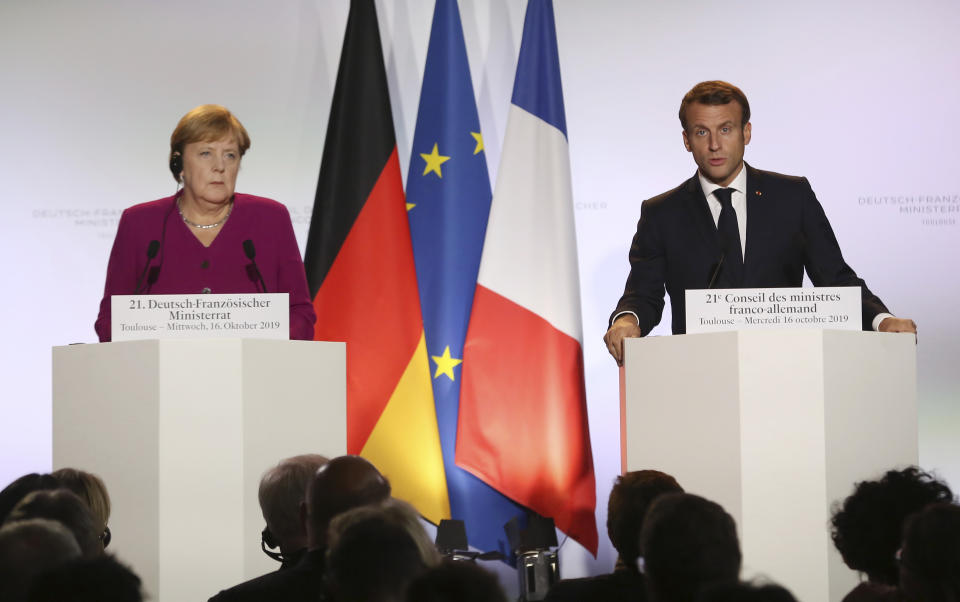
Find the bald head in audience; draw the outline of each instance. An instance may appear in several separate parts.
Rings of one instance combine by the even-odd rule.
[[[326,548],[327,530],[330,522],[336,515],[357,507],[382,502],[388,499],[391,493],[390,484],[370,462],[358,456],[341,456],[331,460],[316,472],[307,491],[307,498],[303,507],[305,515],[309,550]]]

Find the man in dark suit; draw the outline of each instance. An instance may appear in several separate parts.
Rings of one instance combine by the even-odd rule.
[[[548,592],[544,602],[591,602],[597,600],[608,602],[644,602],[648,599],[641,570],[643,552],[638,544],[647,509],[659,496],[670,493],[683,493],[683,489],[671,475],[655,470],[642,470],[629,472],[617,478],[610,494],[608,502],[607,533],[618,555],[613,573],[576,579],[565,579],[553,585]]]
[[[684,96],[679,113],[685,149],[692,153],[699,170],[681,186],[644,202],[629,257],[631,267],[624,293],[612,315],[604,340],[615,361],[622,363],[622,339],[646,335],[661,320],[665,289],[671,298],[673,333],[685,333],[685,293],[686,289],[721,288],[801,287],[804,269],[815,286],[860,286],[862,291],[864,330],[917,333],[914,321],[894,317],[845,262],[830,224],[806,179],[757,170],[745,164],[742,156],[751,136],[750,109],[745,95],[736,86],[719,80],[699,83]]]
[[[301,505],[301,518],[307,534],[307,550],[295,566],[266,574],[223,591],[212,597],[209,602],[295,602],[318,601],[324,593],[324,580],[327,543],[327,528],[334,517],[353,508],[381,503],[389,499],[391,491],[389,483],[370,462],[360,457],[347,455],[334,458],[317,470],[310,482],[305,500]]]

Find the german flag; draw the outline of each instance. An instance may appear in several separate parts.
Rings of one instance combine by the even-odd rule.
[[[347,345],[347,453],[363,455],[391,480],[394,495],[413,504],[425,518],[435,523],[450,514],[408,221],[374,0],[352,0],[340,62],[305,255],[305,266],[316,313],[315,340],[345,341]]]

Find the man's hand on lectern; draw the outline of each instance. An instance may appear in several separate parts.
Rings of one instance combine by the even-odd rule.
[[[624,314],[617,318],[605,334],[603,338],[608,350],[619,366],[623,366],[623,339],[629,337],[640,337],[642,334],[635,317],[631,314]]]
[[[917,334],[917,327],[914,321],[910,319],[891,317],[883,319],[877,327],[878,332],[909,333]]]

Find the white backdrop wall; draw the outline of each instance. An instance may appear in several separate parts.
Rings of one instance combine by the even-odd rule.
[[[960,90],[960,49],[952,42],[960,17],[960,4],[949,0],[829,2],[656,2],[555,0],[576,206],[589,408],[597,477],[598,525],[604,533],[606,497],[619,468],[617,371],[600,340],[627,273],[626,254],[643,199],[677,185],[695,170],[682,146],[676,111],[682,94],[699,80],[721,78],[740,84],[752,102],[753,137],[746,159],[760,168],[809,176],[850,262],[895,312],[919,322],[921,463],[960,487],[960,381],[955,366],[960,349],[954,300],[960,291],[955,258],[960,250],[960,159],[953,122]],[[347,11],[348,0],[69,1],[5,0],[0,5],[0,180],[5,186],[0,234],[3,281],[2,394],[0,398],[0,486],[25,472],[50,469],[50,346],[96,340],[93,330],[107,256],[122,208],[173,193],[174,183],[165,167],[169,134],[180,116],[198,103],[226,104],[244,122],[254,141],[243,163],[238,190],[277,198],[289,206],[301,246],[305,241]],[[516,0],[461,0],[460,6],[492,180],[498,163],[526,2]],[[433,5],[428,0],[377,1],[402,168],[406,175]],[[598,559],[590,559],[570,540],[564,547],[567,575],[610,570],[615,556],[604,536]]]

